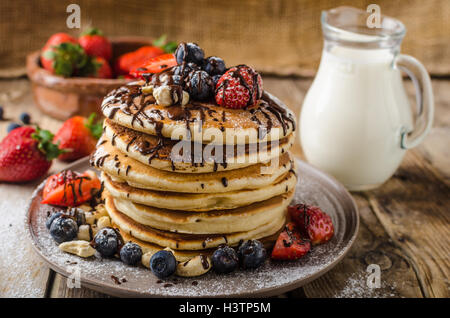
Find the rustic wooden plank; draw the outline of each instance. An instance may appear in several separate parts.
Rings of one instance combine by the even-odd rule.
[[[449,291],[450,285],[448,279],[450,272],[449,258],[450,252],[450,217],[449,213],[450,199],[450,187],[441,177],[438,172],[423,159],[418,151],[410,151],[406,156],[402,166],[390,180],[383,186],[366,194],[372,208],[389,235],[402,250],[405,256],[411,259],[425,297],[450,297]]]
[[[303,293],[308,297],[422,297],[420,287],[411,261],[403,255],[403,250],[395,245],[372,210],[367,199],[363,195],[353,194],[359,209],[361,222],[358,236],[351,250],[344,260],[328,273],[316,280],[304,286],[302,291],[291,292],[293,297]],[[381,270],[380,283],[380,288],[371,288],[366,284],[370,274],[366,271],[370,264],[379,265]]]

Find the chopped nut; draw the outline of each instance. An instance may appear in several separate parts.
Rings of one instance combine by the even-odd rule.
[[[172,95],[171,90],[169,86],[164,85],[153,89],[153,96],[154,96],[158,105],[165,106],[169,106],[173,104],[174,102],[172,99]]]
[[[94,213],[92,212],[87,212],[85,213],[86,223],[91,225],[95,224],[96,219]]]
[[[172,91],[170,87],[166,85],[162,85],[153,89],[153,96],[155,97],[156,101],[157,104],[163,106],[170,106],[179,102],[179,98],[177,94],[173,91]],[[181,105],[186,105],[189,101],[189,95],[186,91],[182,91],[182,96]]]
[[[92,235],[94,238],[95,236],[99,230],[98,226],[96,224],[92,224],[94,225],[91,225]]]
[[[83,204],[77,207],[78,208],[86,212],[92,211],[93,210],[91,206],[87,204]]]
[[[154,86],[152,85],[146,85],[148,86],[143,86],[141,87],[141,91],[146,94],[150,94],[153,93]]]
[[[189,97],[190,97],[188,92],[184,91],[183,90],[182,97],[182,103],[181,101],[182,106],[186,105],[189,101]]]
[[[96,220],[104,216],[108,216],[108,214],[104,204],[99,204],[98,206],[97,204],[95,211],[90,212],[86,212],[85,215],[86,223],[89,224],[95,224]]]
[[[176,273],[175,274],[179,276],[186,277],[190,277],[199,276],[204,274],[210,270],[212,266],[210,258],[203,255],[199,255],[185,262],[181,263],[177,265]]]
[[[111,227],[111,222],[109,216],[101,216],[97,221],[97,225],[98,229],[101,229],[107,227]]]
[[[85,225],[80,225],[78,229],[77,238],[78,240],[91,241],[92,239],[92,235],[91,237],[92,232],[91,227],[89,224],[83,224]]]
[[[59,247],[62,251],[80,256],[86,258],[94,255],[95,254],[95,250],[89,243],[89,242],[81,240],[73,240],[75,241],[71,241],[60,243]]]
[[[144,254],[143,255],[141,259],[141,262],[145,267],[150,268],[150,260],[154,253],[155,252],[148,252]]]

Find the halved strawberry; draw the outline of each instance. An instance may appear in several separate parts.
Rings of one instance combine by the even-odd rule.
[[[140,66],[130,71],[130,74],[136,78],[142,78],[143,74],[150,73],[158,73],[163,71],[173,66],[177,65],[177,63],[174,54],[168,53],[170,54],[164,54],[150,59]]]
[[[311,206],[304,204],[299,204],[288,207],[288,212],[291,218],[295,223],[303,234],[310,239],[312,244],[321,244],[326,242],[331,239],[334,233],[334,227],[330,216],[323,212],[319,207],[315,206]]]
[[[161,55],[165,53],[163,49],[159,47],[153,46],[144,46],[135,51],[126,53],[120,56],[116,61],[114,67],[115,67],[115,71],[117,75],[128,75],[131,70],[136,68],[140,66],[145,63],[148,59],[156,57]]]
[[[44,187],[42,204],[49,204],[61,206],[77,206],[91,199],[101,189],[101,183],[96,174],[92,170],[88,170],[81,174],[70,171],[63,171],[48,178]]]
[[[286,224],[285,229],[280,233],[280,234],[272,251],[271,258],[278,260],[293,260],[298,259],[302,257],[307,254],[311,247],[310,242],[301,238],[301,235],[294,223],[290,222]]]

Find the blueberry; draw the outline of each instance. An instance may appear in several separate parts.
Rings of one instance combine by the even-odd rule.
[[[177,262],[172,252],[165,250],[161,250],[156,253],[151,257],[150,262],[150,267],[154,275],[160,278],[164,278],[168,277],[173,274],[176,270]]]
[[[25,112],[23,112],[20,116],[19,118],[22,123],[26,125],[30,124],[31,120],[31,118],[29,114]]]
[[[94,240],[93,246],[102,256],[106,257],[110,257],[117,253],[120,247],[124,243],[118,231],[110,227],[106,227],[99,230],[99,232],[95,235]]]
[[[50,233],[54,240],[58,243],[60,243],[73,240],[77,235],[78,227],[75,221],[68,217],[62,216],[57,217],[59,218],[54,219],[50,226]]]
[[[178,64],[182,64],[184,62],[188,63],[191,62],[198,65],[202,65],[204,57],[204,53],[203,51],[197,44],[193,43],[184,43],[184,42],[179,44],[175,52],[175,54],[176,60]]]
[[[266,250],[261,242],[257,240],[249,240],[244,242],[239,246],[238,250],[238,254],[242,268],[256,268],[263,264],[266,258],[267,254]]]
[[[141,247],[137,244],[132,242],[128,242],[121,248],[120,253],[120,258],[125,264],[130,265],[136,265],[141,261],[142,255],[142,251]]]
[[[192,99],[201,100],[206,100],[213,96],[214,90],[214,84],[212,79],[209,74],[204,71],[199,70],[191,73],[187,79],[186,88]]]
[[[13,130],[17,128],[21,127],[21,125],[16,123],[10,123],[7,128],[7,132],[9,133]]]
[[[203,69],[209,74],[212,76],[215,75],[221,75],[225,72],[226,68],[224,60],[218,57],[212,56],[206,59],[203,65]]]
[[[4,118],[4,110],[2,106],[0,106],[0,120],[3,120]]]
[[[228,273],[234,271],[238,267],[239,261],[238,255],[234,249],[226,245],[222,245],[217,248],[214,252],[211,259],[213,266],[214,270],[219,273]]]
[[[184,78],[185,77],[187,77],[192,71],[201,70],[201,68],[197,65],[193,63],[182,63],[182,64],[175,66],[174,66],[172,70],[174,75],[178,75]]]
[[[47,217],[46,224],[47,229],[50,229],[51,225],[55,219],[63,214],[62,212],[57,212],[53,213]]]

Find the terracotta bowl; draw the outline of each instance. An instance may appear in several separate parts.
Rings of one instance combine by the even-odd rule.
[[[41,67],[39,61],[40,51],[35,51],[27,56],[27,73],[32,85],[32,90],[35,103],[40,110],[52,117],[63,120],[75,115],[80,115],[87,116],[93,112],[100,114],[100,107],[103,97],[111,90],[125,84],[131,80],[123,79],[103,79],[80,77],[65,78],[61,76],[54,75]],[[142,46],[151,44],[151,39],[139,37],[119,37],[110,39],[113,47],[113,61],[121,54],[135,50]]]

